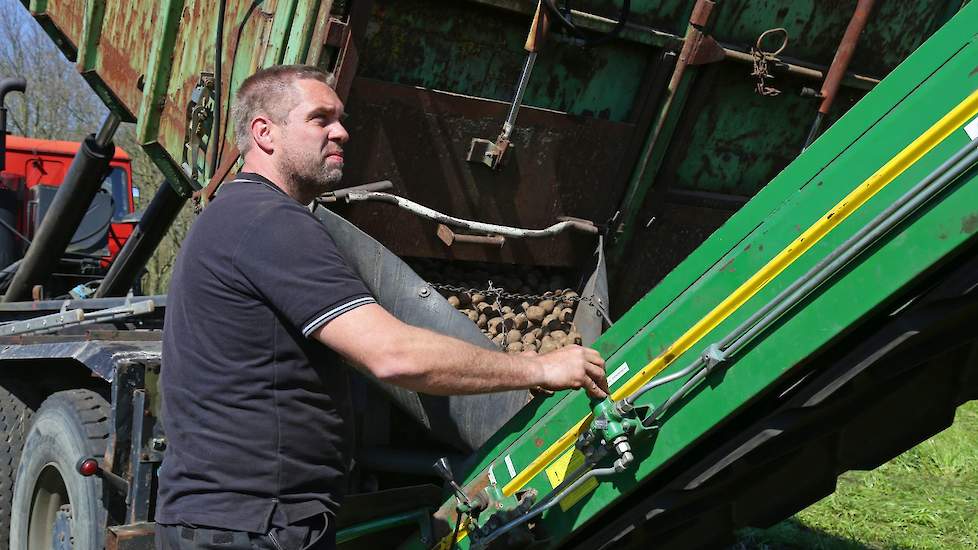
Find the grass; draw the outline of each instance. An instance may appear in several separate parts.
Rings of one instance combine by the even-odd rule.
[[[954,425],[943,432],[871,472],[849,472],[840,477],[836,492],[790,519],[767,529],[748,529],[741,532],[735,550],[762,549],[805,549],[836,550],[867,549],[978,549],[978,400],[959,407]]]

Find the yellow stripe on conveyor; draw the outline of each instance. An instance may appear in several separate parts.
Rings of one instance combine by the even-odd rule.
[[[630,395],[684,354],[803,254],[867,201],[918,161],[946,138],[978,114],[978,90],[976,90],[852,191],[692,327],[612,394],[613,400],[619,400]],[[503,487],[503,493],[508,496],[520,490],[557,458],[572,447],[580,431],[590,419],[589,414],[577,423]],[[468,533],[461,531],[457,540],[462,540]]]

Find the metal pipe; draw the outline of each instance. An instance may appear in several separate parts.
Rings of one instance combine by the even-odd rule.
[[[506,140],[510,138],[515,125],[517,116],[523,101],[528,82],[534,66],[537,55],[537,51],[532,51],[527,56],[514,98],[510,106],[510,110],[504,123],[501,137]]]
[[[621,219],[612,230],[621,233],[629,231],[660,167],[665,148],[669,145],[672,135],[670,127],[667,131],[668,122],[673,118],[673,109],[678,106],[680,110],[686,100],[687,94],[679,94],[680,86],[684,83],[686,72],[694,47],[702,37],[703,30],[709,22],[715,2],[711,0],[697,0],[690,15],[682,48],[665,91],[665,96],[653,122],[651,131],[629,180],[627,188],[620,203],[618,210],[621,214]],[[611,252],[612,264],[618,263],[625,250],[628,235],[622,235],[615,241]]]
[[[859,0],[856,8],[834,57],[821,90],[823,100],[818,111],[827,115],[835,98],[843,76],[847,70],[850,63],[860,36],[868,21],[870,13],[876,0]]]
[[[822,100],[815,120],[804,145],[803,150],[809,147],[819,134],[822,122],[829,112],[836,96],[843,76],[847,71],[860,36],[866,25],[876,0],[859,0],[834,57],[820,92]]]
[[[599,233],[597,227],[583,221],[572,220],[562,221],[542,229],[526,229],[480,222],[453,217],[434,210],[404,198],[391,194],[376,192],[351,192],[344,198],[348,202],[367,201],[372,200],[390,203],[421,217],[446,225],[462,228],[471,231],[496,235],[513,238],[540,238],[554,235],[569,229],[573,229],[587,233],[594,234]]]
[[[0,81],[0,173],[5,169],[6,145],[7,123],[7,110],[5,104],[6,95],[11,92],[19,92],[24,93],[26,89],[26,80],[22,78],[5,78]]]
[[[93,198],[100,188],[115,151],[111,138],[121,120],[114,114],[109,114],[97,135],[90,135],[83,140],[29,248],[3,299],[6,302],[25,300],[31,296],[31,290],[34,285],[43,283],[64,253],[79,224],[84,217]]]
[[[110,144],[121,122],[121,118],[114,113],[110,112],[107,116],[102,125],[95,136],[95,145],[100,149],[107,148]]]
[[[775,73],[779,68],[791,75],[816,80],[823,80],[828,72],[828,68],[820,65],[807,63],[787,57],[771,56],[770,63],[775,69]],[[845,71],[840,82],[848,87],[865,90],[870,90],[880,83],[880,79],[866,75]],[[752,64],[754,60],[753,56],[748,52],[731,45],[720,43],[726,58],[747,64]]]
[[[179,194],[169,183],[164,182],[160,186],[146,210],[109,269],[95,293],[96,298],[125,295],[134,285],[137,279],[178,215],[188,198]]]
[[[719,355],[716,363],[705,362],[702,355],[679,373],[687,373],[699,368],[699,371],[650,416],[649,421],[660,417],[693,386],[708,375],[713,366],[738,352],[759,334],[768,328],[782,316],[884,235],[906,219],[927,202],[946,188],[978,161],[978,137],[953,155],[897,199],[804,274],[766,303],[757,311],[718,341],[707,348],[716,350]],[[625,398],[625,402],[632,406],[642,394],[666,382],[652,381]],[[678,379],[678,372],[670,378]]]

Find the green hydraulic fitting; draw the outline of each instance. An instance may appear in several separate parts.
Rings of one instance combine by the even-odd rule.
[[[624,418],[617,409],[613,400],[610,397],[600,401],[592,401],[592,411],[594,419],[591,424],[590,431],[598,438],[603,439],[606,443],[610,443],[619,437],[626,434],[626,426],[623,422]]]

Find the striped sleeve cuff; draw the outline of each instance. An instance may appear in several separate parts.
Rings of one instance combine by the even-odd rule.
[[[366,304],[377,303],[373,297],[367,296],[354,299],[329,310],[315,318],[304,326],[302,330],[303,337],[308,337],[315,331],[330,321],[343,314],[356,308]]]

